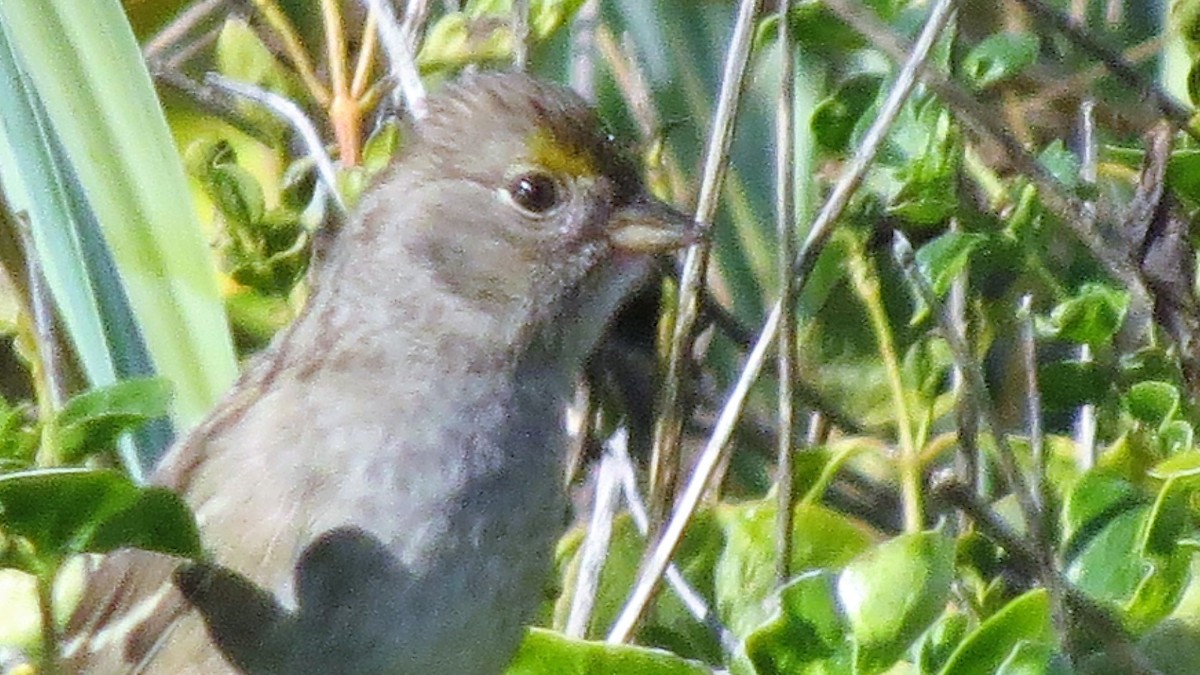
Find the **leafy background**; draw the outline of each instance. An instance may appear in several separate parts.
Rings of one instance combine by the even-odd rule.
[[[768,673],[1197,672],[1200,668],[1200,591],[1194,580],[1200,458],[1194,439],[1200,376],[1192,214],[1200,203],[1200,168],[1191,116],[1199,4],[1107,0],[964,2],[535,0],[522,3],[481,1],[427,3],[408,36],[428,87],[469,66],[504,66],[527,55],[530,70],[573,85],[594,100],[617,133],[636,142],[654,190],[711,223],[711,240],[681,260],[682,282],[666,280],[630,309],[591,365],[587,431],[574,464],[581,523],[560,542],[557,573],[541,619],[509,672]],[[340,219],[330,186],[349,204],[403,142],[387,59],[371,28],[383,19],[357,2],[283,0],[0,0],[0,263],[4,264],[0,382],[0,603],[11,608],[0,622],[0,666],[16,663],[17,648],[48,669],[73,586],[73,555],[131,545],[196,556],[202,541],[177,498],[139,485],[170,439],[197,423],[235,376],[238,365],[304,306],[306,269]],[[922,57],[923,83],[908,89],[900,66]],[[927,56],[912,45],[922,31],[932,38]],[[307,119],[318,147],[296,130]]]

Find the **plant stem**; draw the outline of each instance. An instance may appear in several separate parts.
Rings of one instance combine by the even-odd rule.
[[[847,263],[856,291],[866,307],[891,391],[895,413],[900,451],[897,461],[897,467],[902,490],[905,528],[909,532],[917,532],[923,529],[921,460],[914,441],[906,392],[890,324],[883,303],[877,273],[859,239],[851,237],[853,241]]]
[[[299,36],[283,11],[274,0],[252,0],[255,6],[283,44],[283,48],[297,73],[316,102],[324,108],[330,105],[330,93],[317,77],[313,66]]]
[[[53,588],[59,565],[51,564],[47,571],[37,575],[37,591],[41,630],[42,651],[38,673],[42,675],[56,675],[59,671],[59,643],[53,603]]]

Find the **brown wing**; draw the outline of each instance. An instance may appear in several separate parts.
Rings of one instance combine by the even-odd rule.
[[[266,588],[276,588],[290,579],[294,542],[287,538],[284,525],[296,517],[294,495],[272,494],[258,483],[282,484],[287,481],[257,481],[267,471],[275,472],[272,450],[279,447],[278,415],[261,394],[274,375],[274,363],[264,360],[243,378],[214,414],[168,455],[152,482],[178,490],[196,513],[212,557]],[[105,556],[88,576],[85,591],[64,633],[63,663],[65,672],[103,675],[133,673],[236,673],[209,641],[203,620],[180,591],[173,576],[184,561],[164,555],[128,550]],[[244,480],[243,486],[230,485]]]
[[[105,557],[96,571],[91,574],[79,608],[68,623],[63,657],[64,671],[71,673],[93,673],[99,675],[125,673],[211,673],[234,672],[206,642],[201,621],[170,582],[171,574],[180,561],[170,557],[138,551],[122,551]],[[153,669],[149,665],[167,644],[171,644],[172,664],[155,660]]]

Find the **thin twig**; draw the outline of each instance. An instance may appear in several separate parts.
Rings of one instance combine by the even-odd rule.
[[[224,90],[196,81],[177,71],[163,70],[152,72],[156,83],[172,88],[190,99],[200,109],[218,117],[231,126],[266,145],[273,146],[279,142],[278,135],[270,133],[262,124],[256,122],[243,113],[234,103],[235,98]]]
[[[1064,606],[1051,515],[1046,506],[1049,497],[1045,480],[1048,467],[1045,451],[1041,396],[1037,373],[1037,356],[1031,295],[1027,294],[1021,298],[1017,311],[1025,384],[1026,422],[1032,460],[1032,466],[1030,486],[1031,497],[1038,510],[1038,517],[1030,525],[1030,532],[1034,539],[1040,575],[1050,596],[1051,612],[1058,634],[1069,637],[1068,622]]]
[[[350,87],[351,96],[359,101],[361,107],[363,103],[363,98],[368,88],[368,81],[375,58],[375,52],[378,36],[378,16],[374,8],[368,8],[367,18],[363,30],[353,78]]]
[[[149,70],[156,75],[158,71],[169,70],[182,72],[186,65],[202,53],[217,43],[223,30],[224,26],[215,26],[190,42],[179,46],[165,58],[146,61]]]
[[[168,53],[173,51],[176,45],[183,41],[187,35],[216,15],[226,0],[203,0],[189,7],[160,31],[147,41],[143,49],[143,57],[148,62],[153,62],[165,58]]]
[[[25,256],[30,315],[33,326],[33,334],[38,345],[40,368],[45,383],[47,398],[50,410],[43,410],[43,419],[47,419],[56,411],[61,409],[67,397],[65,381],[62,371],[63,355],[60,351],[60,343],[56,328],[53,299],[41,267],[32,235],[27,225],[17,218],[16,227]],[[57,465],[59,458],[52,457],[51,462]]]
[[[1128,62],[1121,53],[1106,46],[1089,31],[1075,20],[1038,0],[1018,0],[1040,25],[1048,23],[1091,56],[1104,63],[1118,80],[1152,102],[1159,111],[1181,129],[1196,138],[1200,139],[1200,133],[1190,125],[1193,112],[1148,78],[1142,76],[1134,65]]]
[[[958,443],[959,447],[957,473],[961,482],[974,486],[979,495],[984,494],[986,480],[983,462],[978,444],[978,414],[974,398],[963,393],[967,384],[962,370],[956,363],[953,367],[951,387],[955,400]],[[948,320],[954,325],[954,330],[968,336],[969,327],[966,316],[968,274],[962,273],[954,280],[948,295],[946,312]],[[952,232],[961,231],[961,226],[957,219],[952,219],[950,227]]]
[[[1116,247],[1078,215],[1085,210],[1083,203],[1055,178],[1007,129],[1003,121],[998,119],[992,111],[940,72],[929,68],[921,77],[959,120],[974,131],[997,142],[1007,154],[1015,169],[1029,178],[1037,188],[1039,197],[1043,204],[1060,219],[1121,284],[1140,302],[1148,302],[1149,294],[1128,253]],[[872,12],[853,0],[826,0],[825,5],[841,19],[870,40],[871,44],[895,60],[906,60],[913,48],[877,18]]]
[[[318,173],[337,206],[343,212],[347,211],[339,192],[335,168],[315,126],[299,106],[289,99],[269,91],[213,73],[207,73],[206,82],[231,93],[262,105],[289,123],[300,136],[309,154],[315,162]]]
[[[699,306],[700,289],[703,285],[709,247],[703,238],[687,250],[679,287],[678,306],[668,359],[657,407],[658,414],[651,463],[651,504],[653,513],[664,513],[674,491],[675,478],[678,472],[678,449],[683,417],[681,389],[684,381],[684,370],[690,360],[693,333]],[[711,223],[715,215],[722,182],[728,165],[730,148],[750,53],[755,21],[762,0],[741,0],[723,70],[721,88],[706,150],[703,172],[694,220],[705,225]],[[633,629],[631,625],[620,627],[627,631]]]
[[[291,22],[275,0],[251,0],[267,24],[281,41],[286,55],[312,97],[323,109],[329,106],[331,96],[328,90],[316,75],[315,68]]]
[[[795,278],[789,270],[794,254],[795,220],[795,182],[794,95],[795,59],[789,20],[790,0],[780,0],[778,10],[779,23],[780,79],[776,116],[776,225],[778,244],[777,258],[780,297],[785,300],[781,305],[780,329],[777,341],[778,420],[776,485],[777,499],[776,530],[776,580],[781,587],[790,575],[790,563],[792,556],[792,514],[793,490],[792,459],[795,418],[794,395],[796,333],[794,312]]]
[[[722,463],[732,431],[749,392],[761,369],[779,326],[782,300],[777,300],[767,318],[719,417],[711,437],[700,454],[691,478],[677,502],[668,522],[639,575],[629,599],[608,638],[609,642],[623,642],[629,635],[655,592],[657,585],[705,491],[715,469]],[[795,289],[800,292],[832,231],[832,226],[849,202],[849,198],[861,182],[914,86],[917,74],[925,65],[952,12],[954,0],[938,0],[917,42],[865,138],[812,225],[797,259],[790,267],[797,276]]]
[[[1000,465],[1021,509],[1025,521],[1031,529],[1036,530],[1041,517],[1039,501],[1035,497],[1016,461],[1015,453],[1000,425],[982,369],[964,336],[948,318],[943,306],[928,282],[917,268],[911,244],[901,232],[895,231],[893,235],[893,255],[918,297],[926,304],[941,323],[942,335],[949,347],[954,361],[964,375],[966,386],[963,393],[975,398],[975,407],[983,424],[991,433],[998,450],[997,454]]]
[[[735,653],[738,641],[731,631],[721,623],[719,618],[699,592],[694,589],[682,574],[677,565],[671,562],[666,571],[667,583],[693,617],[712,631],[727,654]],[[630,515],[639,533],[644,537],[648,536],[650,523],[647,508],[638,491],[637,479],[634,465],[628,453],[627,443],[620,443],[609,448],[615,457],[615,463],[625,499],[630,511]]]
[[[362,0],[378,17],[378,26],[380,42],[388,56],[390,74],[398,86],[393,93],[393,101],[397,108],[406,108],[414,120],[422,120],[427,114],[425,90],[417,67],[415,45],[428,8],[428,0],[408,0],[403,23],[398,22],[391,3],[386,0]]]
[[[516,70],[523,71],[527,70],[531,38],[530,21],[530,0],[514,0],[512,4],[513,62]]]
[[[1098,142],[1095,119],[1096,100],[1089,96],[1080,105],[1080,133],[1081,139],[1080,162],[1080,179],[1084,185],[1095,186],[1098,175]],[[1097,421],[1095,404],[1088,403],[1080,407],[1075,420],[1074,439],[1079,450],[1078,461],[1082,470],[1090,469],[1096,462],[1096,429]],[[1078,349],[1078,358],[1081,363],[1089,363],[1094,359],[1090,345],[1081,344]],[[1092,218],[1093,228],[1096,211],[1094,202],[1089,200],[1085,202],[1085,216]]]
[[[611,448],[613,444],[626,442],[627,431],[621,427],[605,444],[605,450],[597,473],[594,492],[595,497],[580,554],[580,560],[567,621],[563,632],[569,637],[580,638],[586,637],[602,573],[611,543],[613,522],[618,506],[617,498],[621,490],[617,463],[619,459]]]
[[[569,82],[572,88],[586,100],[595,101],[595,79],[596,69],[594,61],[596,53],[596,35],[599,23],[599,0],[585,0],[570,28],[570,49]]]

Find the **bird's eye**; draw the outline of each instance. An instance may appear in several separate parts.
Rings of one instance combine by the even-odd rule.
[[[562,196],[561,187],[555,179],[545,173],[539,172],[530,172],[518,176],[509,186],[507,190],[513,202],[521,209],[531,214],[542,214],[551,210],[559,204]]]

